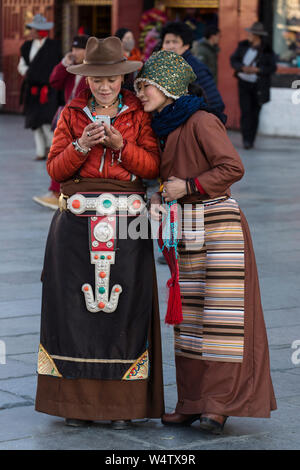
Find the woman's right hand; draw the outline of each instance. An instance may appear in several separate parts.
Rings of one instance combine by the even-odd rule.
[[[154,193],[151,198],[150,203],[150,215],[153,220],[160,221],[162,218],[162,214],[166,213],[166,211],[162,205],[161,206],[162,200],[161,195],[158,193]]]
[[[75,56],[71,53],[73,52],[68,52],[63,59],[63,64],[67,67],[72,65],[75,64]]]
[[[86,126],[82,134],[82,135],[78,140],[79,145],[85,150],[89,150],[88,149],[93,147],[98,144],[102,142],[99,141],[103,138],[104,134],[103,130],[103,126],[100,127],[99,124],[95,123],[91,123]]]

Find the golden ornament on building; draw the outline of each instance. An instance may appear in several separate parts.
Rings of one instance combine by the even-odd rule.
[[[219,0],[164,0],[163,4],[167,7],[180,8],[219,8]]]

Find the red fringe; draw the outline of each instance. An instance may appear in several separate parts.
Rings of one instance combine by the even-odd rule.
[[[181,323],[183,319],[182,312],[182,306],[181,299],[179,281],[172,278],[167,281],[167,286],[169,289],[169,297],[168,302],[167,313],[165,319],[165,324],[175,325]]]
[[[182,308],[181,296],[179,282],[179,273],[178,262],[176,258],[175,250],[173,247],[169,250],[165,248],[163,250],[162,227],[162,223],[159,228],[158,244],[166,260],[169,267],[170,271],[172,277],[168,280],[167,285],[169,289],[169,294],[167,310],[165,321],[166,324],[174,325],[179,324],[183,321]]]
[[[48,102],[48,87],[49,86],[45,85],[41,88],[40,95],[40,100],[39,100],[41,104],[44,104]]]

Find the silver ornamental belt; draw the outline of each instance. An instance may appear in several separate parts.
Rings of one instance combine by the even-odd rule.
[[[67,199],[65,208],[74,214],[80,216],[88,216],[98,214],[96,215],[109,216],[121,212],[130,216],[135,216],[141,213],[145,209],[146,205],[144,198],[144,193],[119,193],[115,194],[111,193],[94,193],[76,193]],[[66,196],[62,195],[62,199],[66,199]]]
[[[89,229],[89,239],[90,261],[95,267],[95,292],[90,284],[84,283],[81,289],[85,297],[86,307],[89,312],[96,313],[98,312],[111,313],[115,311],[118,305],[119,297],[122,292],[122,286],[118,284],[114,285],[109,294],[110,266],[115,264],[117,237],[117,217],[124,215],[133,217],[142,213],[146,207],[146,203],[144,197],[144,193],[120,193],[116,194],[108,193],[77,193],[68,198],[62,194],[60,205],[61,210],[67,209],[75,215],[88,217]]]

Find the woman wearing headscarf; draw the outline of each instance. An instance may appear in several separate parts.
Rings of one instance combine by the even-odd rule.
[[[156,139],[150,125],[150,118],[134,94],[121,88],[124,75],[141,67],[141,62],[127,61],[124,57],[120,39],[112,37],[102,40],[92,37],[88,40],[83,64],[68,66],[68,72],[87,77],[88,88],[64,107],[58,123],[47,163],[48,174],[61,184],[60,210],[55,213],[48,236],[44,263],[41,332],[38,362],[38,384],[35,410],[66,418],[66,424],[75,426],[84,425],[96,420],[111,420],[114,429],[123,429],[131,419],[160,418],[164,410],[163,397],[159,317],[152,240],[137,233],[136,224],[147,219],[143,211],[146,199],[142,178],[156,178],[159,170],[159,157]]]
[[[115,36],[118,37],[122,42],[124,52],[128,60],[139,61],[143,60],[142,59],[142,55],[139,49],[139,48],[136,47],[134,35],[133,35],[132,31],[127,28],[120,28],[116,31]]]
[[[188,86],[196,79],[192,69],[182,57],[172,52],[160,51],[147,61],[135,82],[136,89],[145,111],[153,113],[152,127],[160,140],[162,151],[160,173],[162,181],[162,192],[153,195],[151,214],[157,218],[162,202],[164,215],[163,228],[160,232],[159,245],[169,265],[172,277],[168,282],[170,290],[166,322],[174,325],[176,376],[177,380],[178,400],[175,412],[163,416],[162,422],[167,425],[187,425],[199,419],[201,428],[213,433],[221,433],[228,416],[269,417],[270,411],[277,408],[270,373],[268,345],[261,303],[255,258],[248,226],[244,215],[235,199],[231,197],[230,185],[242,178],[244,171],[241,160],[229,139],[219,116],[210,111],[202,98],[187,94]]]

